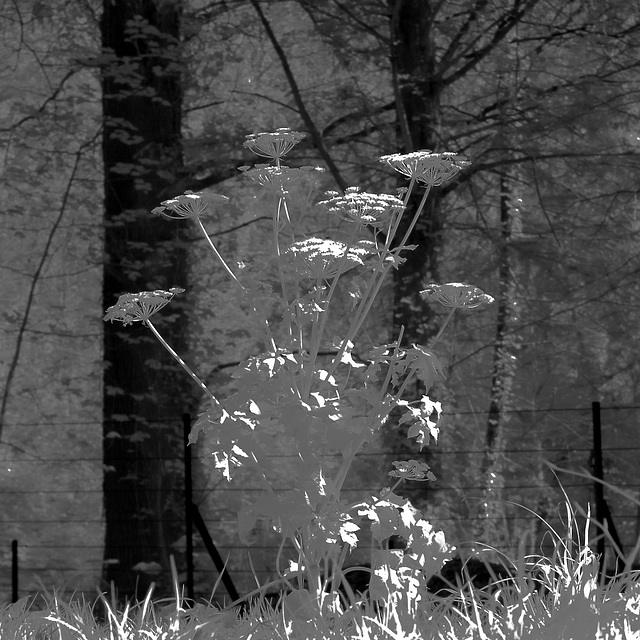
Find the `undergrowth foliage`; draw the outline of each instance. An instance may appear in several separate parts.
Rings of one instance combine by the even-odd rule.
[[[392,598],[420,599],[428,578],[453,551],[443,536],[406,500],[394,491],[404,482],[435,480],[428,466],[415,460],[395,463],[388,475],[397,481],[363,501],[349,505],[340,493],[355,456],[374,438],[393,410],[400,411],[400,423],[409,423],[408,438],[414,438],[421,449],[437,438],[441,405],[425,395],[416,402],[403,399],[403,391],[418,378],[427,390],[443,373],[433,348],[442,331],[429,346],[402,344],[402,331],[394,342],[377,346],[363,357],[353,357],[358,335],[389,271],[400,266],[406,252],[416,248],[406,244],[432,190],[470,164],[458,154],[423,151],[383,156],[380,161],[407,177],[409,184],[396,196],[363,192],[355,186],[342,193],[329,192],[316,205],[351,225],[347,241],[305,236],[294,222],[299,218],[291,209],[291,192],[313,190],[320,170],[312,167],[290,168],[280,161],[305,135],[288,129],[248,136],[244,146],[271,163],[241,168],[247,177],[278,195],[272,218],[273,264],[278,286],[243,282],[242,271],[225,262],[200,220],[226,204],[225,195],[189,192],[163,202],[153,213],[171,219],[191,219],[203,233],[217,261],[235,283],[261,327],[265,352],[247,359],[233,370],[236,392],[220,401],[160,336],[150,317],[182,289],[125,294],[106,313],[104,320],[145,323],[208,396],[208,407],[193,426],[191,443],[203,432],[216,469],[230,482],[239,467],[252,467],[264,480],[265,494],[239,513],[239,533],[244,541],[259,522],[265,523],[293,544],[298,556],[282,574],[287,583],[299,585],[288,597],[288,603],[304,598],[296,606],[305,608],[307,602],[334,605],[337,599],[327,596],[322,584],[341,585],[343,563],[349,550],[358,546],[362,520],[370,520],[372,535],[379,548],[373,552],[371,596],[382,603]],[[457,308],[477,308],[492,302],[492,297],[465,283],[431,284],[422,292],[428,299],[451,308],[445,324]],[[273,439],[292,445],[297,456],[291,471],[291,489],[283,494],[272,490],[266,454]],[[327,322],[339,283],[345,284],[351,300],[350,321],[345,336],[327,336]],[[411,193],[422,189],[422,198],[402,239],[396,236]],[[283,338],[277,341],[265,309],[278,308]],[[330,472],[322,455],[328,448],[341,454],[341,466]],[[407,544],[405,551],[390,550],[385,543],[392,536],[400,536]],[[318,355],[328,351],[334,353],[328,362]]]

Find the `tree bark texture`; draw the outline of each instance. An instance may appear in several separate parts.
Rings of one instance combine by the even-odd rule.
[[[441,88],[437,73],[433,37],[433,21],[431,0],[390,0],[391,18],[391,64],[396,104],[396,119],[398,150],[403,153],[426,149],[438,151],[439,133],[440,100]],[[410,236],[409,244],[417,245],[416,249],[405,253],[406,260],[394,274],[394,313],[393,334],[397,335],[401,326],[405,326],[403,342],[427,345],[434,334],[432,311],[418,293],[426,284],[438,281],[438,251],[442,243],[442,219],[437,190],[435,188],[429,196],[424,211]],[[421,188],[410,201],[397,234],[402,238],[422,197]],[[400,186],[407,185],[404,179]]]
[[[120,294],[186,285],[186,255],[180,242],[182,225],[154,217],[149,211],[169,196],[182,168],[181,135],[181,113],[182,93],[179,40],[180,0],[104,0],[101,28],[103,50],[101,72],[104,123],[103,146],[105,185],[105,257],[103,299],[105,307],[113,305]],[[125,327],[119,323],[105,323],[104,419],[105,451],[104,501],[106,528],[104,580],[114,582],[121,596],[143,592],[151,578],[131,568],[141,562],[156,562],[166,568],[168,561],[168,546],[179,535],[169,515],[174,511],[169,487],[175,490],[176,460],[165,460],[181,448],[181,415],[190,409],[192,394],[187,378],[147,328],[138,323]],[[185,327],[179,304],[173,303],[154,317],[154,323],[177,351],[185,341]]]
[[[495,545],[502,541],[500,537],[505,536],[506,532],[499,521],[504,514],[504,506],[502,492],[505,470],[504,448],[506,439],[504,432],[508,416],[505,412],[508,408],[515,371],[515,339],[512,333],[514,314],[514,306],[516,302],[512,251],[511,247],[513,219],[516,212],[512,188],[508,177],[500,176],[500,214],[499,237],[496,243],[499,261],[499,287],[497,299],[497,312],[490,396],[484,453],[481,468],[481,480],[485,489],[485,496],[482,502],[481,527],[478,535]]]
[[[433,19],[430,0],[389,0],[390,14],[390,60],[395,99],[397,152],[404,153],[427,149],[435,151],[439,141],[440,87],[436,72],[436,62],[433,39]],[[438,282],[438,251],[442,241],[442,222],[437,189],[430,193],[420,218],[409,236],[408,244],[417,247],[402,254],[406,261],[393,273],[393,312],[392,335],[394,340],[403,331],[402,346],[406,347],[415,344],[427,346],[437,331],[435,314],[419,293],[429,282]],[[384,441],[393,452],[405,452],[431,465],[433,456],[427,451],[416,455],[414,443],[406,440],[407,426],[397,424],[397,418],[393,411]],[[423,187],[418,187],[409,201],[397,233],[397,238],[403,238],[423,195]],[[407,495],[418,504],[430,500],[431,488],[422,483],[416,488],[407,488]],[[406,399],[419,400],[426,392],[422,382],[417,380],[405,392]],[[403,176],[398,185],[405,188],[408,182]]]

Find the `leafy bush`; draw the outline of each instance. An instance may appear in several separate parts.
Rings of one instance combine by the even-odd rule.
[[[305,135],[286,128],[248,136],[244,146],[273,162],[243,169],[245,175],[276,195],[272,217],[273,260],[258,264],[259,280],[243,278],[242,268],[234,269],[223,258],[206,231],[201,219],[227,203],[225,195],[189,192],[163,202],[153,213],[171,219],[191,219],[204,235],[216,259],[235,284],[261,330],[265,351],[244,361],[232,373],[237,391],[220,401],[162,337],[150,318],[184,290],[179,288],[124,294],[106,313],[104,320],[145,323],[206,394],[209,405],[193,426],[192,443],[202,432],[216,469],[230,482],[239,467],[250,467],[263,479],[266,493],[239,513],[239,533],[244,542],[259,522],[267,525],[291,542],[299,557],[281,572],[282,583],[289,588],[284,607],[303,617],[311,606],[335,614],[346,554],[359,545],[362,520],[369,520],[376,548],[372,555],[371,597],[380,603],[398,597],[420,600],[429,577],[452,552],[444,537],[408,501],[394,492],[402,482],[435,480],[427,465],[415,460],[395,462],[389,474],[396,483],[362,501],[348,505],[340,493],[354,459],[376,435],[393,410],[400,413],[400,423],[409,423],[408,437],[416,439],[420,449],[437,437],[441,406],[426,395],[415,401],[402,398],[407,386],[420,380],[427,391],[442,374],[442,367],[432,349],[444,326],[429,347],[402,344],[402,332],[393,343],[376,346],[364,357],[354,356],[358,335],[389,271],[403,263],[410,233],[423,211],[429,192],[470,164],[456,154],[423,152],[382,156],[381,161],[407,177],[409,184],[396,196],[363,192],[353,186],[341,194],[330,192],[316,206],[348,223],[350,230],[345,241],[303,235],[297,222],[302,215],[292,210],[293,191],[311,192],[320,169],[286,167],[280,161]],[[492,297],[465,283],[431,284],[421,293],[451,309],[445,324],[457,308],[477,308],[492,302]],[[290,446],[296,454],[289,492],[273,491],[266,453],[275,439]],[[350,321],[343,338],[327,338],[329,314],[341,314],[336,293],[340,284],[351,297]],[[401,239],[396,237],[414,190],[423,189],[423,194]],[[341,455],[342,464],[332,472],[322,455],[328,448]],[[388,549],[387,539],[399,535],[408,545],[403,551]],[[269,310],[275,314],[279,330],[275,332]],[[328,350],[332,355],[328,363],[319,356]],[[328,594],[323,585],[332,584]]]

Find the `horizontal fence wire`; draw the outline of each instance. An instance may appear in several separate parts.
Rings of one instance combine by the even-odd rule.
[[[163,416],[156,418],[148,418],[137,420],[86,420],[55,422],[6,422],[5,427],[32,427],[53,426],[111,425],[134,424],[148,424],[159,423],[168,424],[181,422],[181,417],[168,418]],[[592,406],[578,407],[540,408],[523,407],[519,408],[506,408],[500,411],[504,414],[550,414],[571,412],[588,414],[589,419],[592,411]],[[480,415],[478,416],[489,415],[489,410],[458,410],[445,408],[442,414],[451,417]],[[621,405],[617,406],[601,405],[600,409],[602,413],[609,411],[635,411],[640,410],[640,405]]]
[[[522,520],[533,520],[537,517],[531,514],[519,516],[505,515],[494,516],[490,515],[457,517],[453,516],[437,516],[438,522],[442,521],[453,522],[464,522],[476,520],[494,520],[498,521],[511,520],[515,521]],[[104,522],[103,520],[90,520],[84,519],[78,520],[62,519],[58,520],[54,519],[35,519],[31,520],[21,519],[16,520],[3,520],[4,523],[18,524],[22,523],[29,524],[100,524]],[[145,518],[144,523],[154,524],[155,523],[171,523],[182,522],[183,520],[175,518]],[[229,521],[228,519],[210,518],[202,518],[206,524],[224,523],[226,525]],[[635,519],[639,517],[637,513],[620,514],[615,513],[615,519]],[[69,545],[45,545],[51,548],[65,548]],[[130,520],[122,520],[114,519],[113,522],[130,522]],[[92,548],[92,544],[88,546],[78,546],[78,548]],[[128,545],[129,546],[136,547],[135,542]],[[37,545],[26,545],[35,549]]]
[[[104,564],[88,561],[83,568],[64,566],[64,558],[72,549],[79,552],[104,549],[104,544],[65,544],[58,540],[51,544],[19,544],[26,549],[59,551],[60,565],[44,566],[21,565],[21,571],[46,574],[53,572],[80,574],[84,572],[101,573]],[[7,428],[57,428],[89,426],[147,426],[155,424],[180,424],[182,417],[151,419],[136,421],[115,420],[111,421],[18,422],[7,424]],[[559,454],[587,457],[593,453],[590,431],[579,436],[576,447],[532,448],[513,448],[500,451],[507,456]],[[104,525],[104,519],[40,518],[34,519],[16,518],[14,509],[11,517],[0,513],[0,525],[11,525],[15,531],[34,525]],[[534,521],[538,519],[534,513],[523,512],[518,514],[444,516],[433,516],[441,525],[472,524],[479,521],[516,522]],[[104,463],[104,457],[65,457],[58,453],[48,458],[17,458],[0,462],[0,474],[3,466],[22,465],[36,473],[38,464],[51,464]],[[0,496],[15,496],[17,500],[38,495],[55,495],[104,494],[103,488],[77,489],[9,489],[0,486]],[[194,503],[198,504],[207,496],[225,492],[255,494],[263,492],[261,487],[234,486],[224,482],[212,488],[193,488]],[[505,410],[510,414],[538,414],[575,413],[580,422],[591,423],[591,407],[568,407],[557,409],[520,408]],[[218,548],[220,555],[273,552],[277,545],[269,544],[244,545],[220,544]],[[482,491],[487,487],[466,483],[459,485],[430,483],[427,490],[432,494],[458,492]],[[505,491],[536,491],[553,489],[557,494],[559,506],[564,496],[557,485],[525,482],[501,487]],[[147,494],[182,495],[184,489],[160,489],[134,486],[113,491],[114,495],[143,493]],[[424,452],[431,458],[445,460],[447,456],[484,455],[485,449],[440,450],[433,448]],[[626,511],[614,514],[615,524],[625,525],[628,533],[635,522],[636,538],[640,528],[640,511],[633,513]],[[209,531],[228,530],[234,519],[233,514],[225,518],[223,508],[217,517],[203,517]],[[359,454],[363,458],[409,458],[412,454],[407,451],[372,451]],[[616,458],[620,453],[640,451],[640,446],[617,446],[602,448],[602,456]],[[144,517],[144,524],[182,524],[184,518],[167,516],[162,518]],[[174,456],[145,455],[140,458],[146,462],[180,462],[182,458],[181,452]],[[254,571],[259,576],[274,574],[258,567],[251,570],[239,566],[231,568],[234,576],[248,576]],[[562,489],[593,490],[593,481],[562,483]],[[616,407],[602,406],[603,422],[607,412],[640,410],[640,406],[628,405]],[[461,416],[487,416],[489,411],[453,411],[448,414],[451,419]],[[640,488],[640,482],[615,483],[617,490],[636,492]],[[345,495],[372,490],[367,485],[342,489]],[[216,569],[196,566],[193,573],[201,575],[216,574]],[[270,454],[271,459],[295,459],[296,454]],[[518,550],[519,544],[501,543],[500,548],[505,551]],[[129,546],[134,549],[148,550],[149,546],[132,541]],[[131,461],[134,457],[110,457],[108,462]],[[562,519],[564,515],[560,509],[549,519],[554,522]],[[208,459],[194,455],[194,465]],[[287,491],[291,486],[275,487],[276,492]],[[110,518],[109,522],[117,525],[120,520]],[[0,530],[0,544],[5,533]],[[5,561],[0,560],[0,567],[5,567]],[[127,517],[120,522],[131,522]],[[198,546],[201,556],[205,552]],[[336,454],[324,454],[334,458]],[[32,558],[37,563],[42,559]],[[7,555],[0,552],[0,558]]]
[[[501,449],[501,453],[511,454],[526,453],[589,453],[593,450],[587,447],[575,448],[560,447],[562,448]],[[59,457],[53,458],[39,457],[35,458],[6,461],[6,463],[15,463],[13,462],[39,464],[43,462],[103,462],[103,457]],[[431,449],[426,452],[429,456],[464,455],[484,454],[485,450],[451,450],[443,451]],[[406,451],[377,451],[359,453],[357,457],[386,457],[411,455]],[[640,451],[640,446],[636,447],[607,447],[602,449],[603,454],[610,452]],[[176,456],[145,456],[144,461],[176,461]],[[297,454],[276,453],[269,454],[269,458],[298,458]],[[110,457],[110,461],[130,461],[131,457]],[[334,453],[321,454],[321,457],[335,457]],[[198,457],[193,461],[204,461],[208,458]]]
[[[82,489],[76,490],[50,489],[45,490],[0,490],[0,494],[26,495],[35,494],[89,494],[93,493],[100,494],[105,492],[101,489]],[[214,491],[220,492],[264,493],[267,489],[252,487],[225,486],[214,489],[193,489],[194,494],[201,493],[208,494]],[[183,494],[183,489],[145,488],[143,489],[122,489],[110,490],[110,494],[129,494],[142,492],[146,493]],[[429,492],[450,491],[467,491],[483,489],[477,485],[467,486],[428,486]],[[554,488],[551,485],[530,484],[526,485],[513,485],[509,484],[503,489],[511,490],[516,489],[520,490]],[[352,487],[341,489],[341,493],[357,493],[371,491],[370,485],[360,487]],[[581,488],[591,487],[592,483],[562,483],[563,488]],[[640,483],[634,484],[615,484],[618,489],[635,488],[640,488]],[[279,493],[291,490],[290,486],[270,487],[274,492]]]

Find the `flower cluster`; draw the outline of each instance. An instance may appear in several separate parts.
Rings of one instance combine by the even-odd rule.
[[[185,292],[182,288],[174,287],[168,290],[163,290],[145,291],[137,293],[129,293],[121,295],[115,305],[108,308],[104,317],[105,321],[119,321],[126,325],[136,322],[143,322],[148,321],[150,317],[169,303],[176,294]]]
[[[381,161],[406,176],[430,186],[439,186],[471,163],[462,156],[452,152],[433,153],[429,150],[423,150],[404,154],[392,154],[379,157]]]
[[[283,254],[284,262],[301,276],[307,278],[329,280],[359,265],[364,265],[364,260],[369,251],[366,245],[362,246],[358,245],[350,246],[342,242],[314,237],[292,243]]]
[[[407,461],[393,461],[394,470],[390,471],[388,475],[394,477],[404,480],[424,481],[428,480],[435,481],[436,479],[430,468],[426,463],[422,463],[416,460],[412,459]]]
[[[386,194],[375,194],[360,191],[359,187],[348,187],[343,196],[334,191],[327,192],[328,200],[319,201],[318,205],[325,207],[327,211],[336,214],[344,220],[374,227],[382,227],[388,225],[389,221],[404,210],[404,204],[399,198]]]
[[[264,132],[248,135],[243,145],[257,155],[278,160],[287,153],[304,138],[307,136],[303,133],[294,131],[288,128],[280,128],[273,132]]]
[[[229,198],[225,196],[206,192],[195,192],[187,190],[184,194],[162,202],[160,206],[153,209],[152,213],[171,219],[190,218],[198,218],[202,215],[210,212],[215,206],[228,203]]]
[[[315,188],[319,181],[320,175],[325,171],[320,167],[305,166],[298,168],[293,168],[285,166],[276,166],[265,164],[260,164],[253,167],[243,166],[239,167],[239,170],[243,171],[245,176],[267,188],[283,194],[288,193],[293,189],[300,186],[305,186],[308,188]]]
[[[484,293],[481,289],[465,283],[447,283],[442,285],[434,284],[428,285],[425,289],[420,292],[424,297],[430,300],[434,300],[447,307],[472,309],[493,303],[493,297]]]

